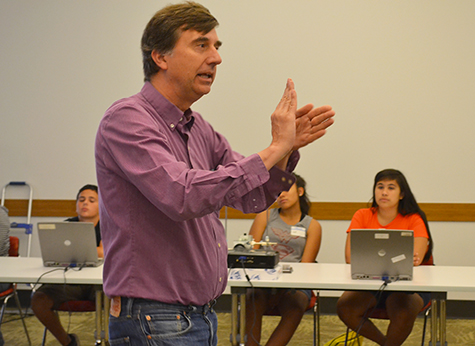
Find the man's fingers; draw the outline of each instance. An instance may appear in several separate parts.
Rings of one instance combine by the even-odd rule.
[[[335,115],[335,111],[330,108],[331,109],[320,114],[316,115],[312,118],[311,119],[311,123],[312,127],[318,126],[320,125],[324,125],[323,129],[331,125],[334,121],[333,116]]]
[[[313,109],[313,105],[312,104],[308,104],[304,106],[298,109],[297,108],[296,114],[296,118],[299,118],[307,114]]]

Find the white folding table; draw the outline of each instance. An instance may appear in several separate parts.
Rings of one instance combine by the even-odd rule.
[[[432,344],[436,345],[435,340],[439,340],[441,346],[446,344],[446,302],[447,292],[475,292],[475,267],[463,266],[419,266],[414,268],[413,281],[401,281],[390,283],[384,291],[409,291],[430,292],[432,296],[431,318],[432,324],[431,330]],[[259,280],[251,282],[255,288],[286,288],[324,290],[378,290],[382,284],[382,281],[374,280],[351,280],[350,264],[310,263],[292,263],[293,272],[289,274],[282,274],[278,280],[272,281]],[[233,345],[244,345],[245,325],[245,311],[246,291],[251,285],[246,281],[230,280],[227,285],[231,288],[232,298],[232,331],[231,337]],[[238,319],[241,323],[238,329]]]

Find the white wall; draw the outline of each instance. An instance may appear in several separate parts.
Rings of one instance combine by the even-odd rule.
[[[270,141],[269,117],[281,95],[287,76],[295,79],[300,105],[310,102],[332,105],[337,112],[336,123],[324,139],[305,150],[297,171],[309,180],[309,189],[315,201],[367,201],[373,175],[379,170],[388,167],[400,168],[406,174],[420,202],[474,202],[475,138],[473,131],[475,124],[473,92],[475,88],[474,2],[470,0],[391,1],[253,0],[227,1],[202,1],[220,21],[218,35],[224,43],[221,52],[223,59],[213,91],[194,106],[221,132],[226,135],[235,149],[247,155],[264,148]],[[0,2],[0,184],[13,180],[25,180],[32,184],[38,199],[71,198],[82,183],[95,181],[93,146],[97,126],[103,113],[113,101],[140,91],[143,79],[139,44],[142,30],[153,13],[170,1],[146,1],[106,0],[100,1],[19,0]]]
[[[217,34],[224,43],[220,51],[224,60],[211,93],[193,106],[227,137],[236,150],[248,155],[266,147],[270,140],[269,117],[280,97],[287,77],[294,78],[300,103],[331,104],[337,112],[336,122],[325,138],[304,150],[297,171],[307,179],[312,201],[366,201],[370,198],[373,175],[380,169],[391,167],[401,169],[406,175],[419,202],[452,202],[474,203],[475,103],[475,46],[472,41],[475,34],[475,2],[470,0],[373,1],[245,0],[236,1],[202,0],[220,22]],[[0,186],[12,180],[25,180],[33,186],[35,199],[71,199],[82,184],[95,182],[93,148],[96,129],[103,113],[112,102],[135,93],[141,88],[143,78],[139,45],[142,30],[153,13],[170,1],[82,0],[17,0],[0,2]],[[475,265],[471,245],[475,241],[474,223],[431,223],[436,246],[436,256],[438,264]],[[324,238],[319,261],[343,262],[342,246],[347,222],[324,221]],[[230,239],[249,230],[250,220],[230,220],[229,225]]]

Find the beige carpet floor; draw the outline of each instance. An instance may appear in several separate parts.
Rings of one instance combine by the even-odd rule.
[[[69,332],[79,334],[82,346],[94,345],[95,318],[93,313],[73,313],[70,319],[67,313],[61,313],[61,319],[64,326],[69,328]],[[447,324],[447,337],[448,345],[467,346],[475,346],[475,320],[448,319]],[[6,346],[19,346],[28,345],[19,315],[7,314],[1,327]],[[334,337],[345,332],[345,328],[336,315],[322,315],[321,320],[321,335],[322,345]],[[289,345],[304,346],[313,344],[313,318],[311,314],[306,314]],[[218,313],[219,326],[218,331],[218,346],[230,345],[231,313]],[[26,320],[29,333],[33,346],[40,346],[44,328],[34,316],[28,316]],[[412,333],[404,345],[411,346],[420,345],[422,332],[423,318],[417,320]],[[278,317],[271,317],[267,316],[264,321],[262,342],[264,346],[266,340],[278,322]],[[60,345],[49,333],[46,345],[51,346]],[[377,321],[378,326],[384,329],[387,324],[387,321]],[[365,339],[364,346],[371,346],[375,344]],[[426,338],[426,346],[430,338],[428,330]]]

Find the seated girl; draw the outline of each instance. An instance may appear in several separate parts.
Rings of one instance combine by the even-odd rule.
[[[379,229],[397,229],[414,230],[414,255],[413,262],[414,266],[425,264],[432,260],[432,249],[433,245],[425,213],[419,207],[405,177],[399,170],[387,169],[377,173],[374,182],[372,204],[371,208],[358,210],[354,215],[347,231],[347,238],[345,250],[345,258],[347,263],[351,262],[350,244],[351,240],[351,229]],[[375,342],[379,345],[391,346],[402,345],[411,332],[416,318],[419,313],[430,302],[430,293],[406,292],[384,292],[377,301],[375,291],[347,291],[339,299],[337,305],[337,311],[340,318],[347,326],[361,335]],[[385,336],[366,316],[375,307],[386,309],[390,322]]]
[[[288,192],[282,192],[277,201],[279,208],[271,209],[257,215],[254,221],[249,234],[253,236],[255,241],[267,240],[274,243],[270,245],[274,251],[279,251],[280,262],[306,262],[311,263],[315,262],[321,243],[321,228],[320,223],[308,215],[310,203],[305,190],[306,182],[295,173],[296,182]],[[280,322],[268,340],[267,345],[286,345],[290,340],[298,326],[309,304],[312,290],[271,289],[249,289],[247,293],[246,318],[247,345],[259,345],[261,336],[262,317],[267,311],[276,310],[281,317]]]

